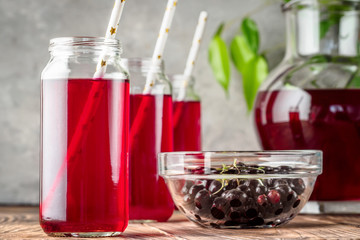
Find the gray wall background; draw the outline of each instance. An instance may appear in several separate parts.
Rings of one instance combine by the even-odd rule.
[[[103,36],[113,4],[112,0],[4,0],[0,0],[0,142],[0,204],[38,204],[38,187],[40,108],[40,74],[49,59],[47,50],[49,39],[62,36]],[[207,61],[207,46],[212,35],[221,21],[233,21],[232,25],[223,32],[225,38],[228,42],[239,26],[241,17],[270,0],[179,0],[178,6],[166,48],[165,60],[167,73],[182,73],[200,10],[206,10],[209,14],[207,29],[194,74],[197,79],[196,87],[202,99],[202,116],[203,146],[204,150],[255,150],[260,148],[252,124],[252,116],[248,114],[242,94],[241,77],[232,68],[232,77],[230,89],[230,98],[226,99],[224,92],[215,81]],[[118,35],[123,43],[124,57],[151,56],[166,4],[166,0],[127,0]],[[280,9],[280,2],[268,6],[260,12],[250,15],[257,21],[261,34],[261,50],[274,50],[267,56],[272,67],[281,60],[283,53],[282,48],[274,48],[284,42],[284,19]]]

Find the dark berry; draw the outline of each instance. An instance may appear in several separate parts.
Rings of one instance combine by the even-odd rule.
[[[239,162],[235,165],[239,168],[240,167],[244,167],[247,165],[241,162]]]
[[[243,192],[237,189],[233,189],[226,193],[225,197],[224,195],[225,199],[227,199],[231,207],[238,207],[244,204],[247,199],[247,195]]]
[[[275,211],[275,215],[279,215],[283,212],[283,208],[279,208]]]
[[[294,208],[298,207],[301,201],[302,200],[298,199],[294,202],[293,207]]]
[[[257,216],[258,214],[258,212],[256,208],[252,207],[248,209],[247,209],[245,213],[246,217],[249,218],[253,218]]]
[[[264,223],[264,219],[260,217],[255,217],[255,218],[250,220],[248,223],[248,225],[252,226],[256,226],[263,225]]]
[[[194,182],[192,181],[186,180],[183,187],[181,191],[182,194],[184,195],[188,193],[190,188],[194,185]]]
[[[263,166],[263,171],[267,174],[276,174],[279,170],[279,169],[275,167],[275,168],[269,166],[265,166],[264,168]]]
[[[250,168],[249,170],[249,174],[260,174],[264,173],[264,171],[260,169],[254,168]]]
[[[280,166],[279,169],[280,169],[279,172],[281,174],[288,174],[292,172],[293,170],[293,168],[288,166]]]
[[[267,195],[267,197],[272,204],[278,204],[280,202],[281,198],[281,197],[278,191],[276,190],[270,190]]]
[[[228,190],[234,189],[238,186],[237,179],[232,179],[228,181],[224,188],[225,191]]]
[[[228,212],[230,207],[229,206],[226,199],[221,197],[216,197],[214,201],[211,210],[211,214],[214,218],[219,219],[223,219]]]
[[[266,193],[267,191],[267,187],[262,185],[260,185],[256,187],[255,192],[257,195],[261,195]]]
[[[215,180],[213,181],[212,181],[208,189],[209,189],[210,193],[214,193],[219,191],[222,187],[222,183],[220,181],[216,180]]]
[[[235,221],[230,220],[228,221],[227,221],[223,224],[226,226],[238,226],[239,224],[239,223]]]
[[[286,180],[282,179],[277,179],[273,181],[272,185],[275,187],[277,187],[281,185],[288,185],[288,182]]]
[[[189,190],[189,194],[192,200],[194,199],[196,194],[201,190],[205,188],[205,186],[201,184],[195,184],[197,185],[193,185]]]
[[[237,169],[232,167],[233,168],[229,168],[229,169],[224,171],[223,174],[237,174],[238,172],[238,170]]]
[[[208,208],[210,208],[211,204],[210,192],[208,190],[204,189],[202,190],[200,190],[196,195],[194,199],[195,206],[199,209]]]
[[[248,181],[244,179],[239,179],[238,183],[239,181],[239,186],[242,185],[246,185],[244,184]]]
[[[304,192],[306,187],[304,182],[303,179],[299,178],[298,178],[291,180],[290,187],[299,195],[300,195]]]
[[[237,189],[243,192],[249,196],[253,195],[252,194],[251,189],[246,185],[240,185],[242,186],[238,186]]]
[[[231,210],[230,215],[229,215],[231,219],[236,220],[234,219],[239,219],[241,216],[240,212],[236,210]]]
[[[245,185],[247,185],[252,191],[256,191],[255,190],[259,185],[261,185],[260,181],[255,179],[252,179],[245,183]]]
[[[240,169],[240,174],[249,174],[250,173],[250,169],[246,168],[244,169]]]

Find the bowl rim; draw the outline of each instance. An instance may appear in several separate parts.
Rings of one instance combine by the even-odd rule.
[[[301,172],[295,172],[287,174],[281,174],[284,178],[284,175],[291,176],[321,175],[323,162],[321,150],[273,150],[267,151],[193,151],[171,152],[163,152],[158,154],[158,159],[159,175],[164,177],[186,175],[190,174],[183,171],[183,167],[188,164],[200,165],[204,165],[202,161],[198,161],[200,156],[206,162],[217,163],[218,164],[227,159],[240,160],[237,158],[249,158],[250,161],[254,157],[258,157],[263,158],[267,157],[274,158],[280,158],[280,161],[272,161],[270,158],[269,161],[264,161],[261,163],[266,163],[266,162],[281,166],[282,159],[289,157],[288,162],[284,162],[285,166],[288,163],[297,165]],[[253,177],[260,176],[265,176],[270,177],[280,175],[278,174],[246,174],[241,176],[249,176]],[[239,176],[238,174],[224,174],[220,176],[231,176],[229,175]],[[202,174],[195,174],[199,176],[212,174],[208,173]],[[205,164],[209,166],[211,165]]]
[[[259,150],[241,151],[233,150],[235,151],[231,151],[225,150],[227,151],[186,151],[166,152],[162,152],[158,153],[158,157],[166,156],[187,155],[187,156],[203,154],[206,155],[212,154],[217,155],[226,154],[242,156],[249,156],[262,155],[285,156],[310,156],[318,154],[322,155],[322,151],[320,150]]]

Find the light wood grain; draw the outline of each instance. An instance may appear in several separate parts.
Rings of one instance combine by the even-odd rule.
[[[180,213],[176,212],[168,222],[162,223],[131,223],[120,238],[123,239],[187,239],[191,240],[212,239],[219,239],[223,240],[232,239],[297,239],[301,238],[314,239],[360,239],[360,215],[298,215],[292,222],[285,226],[279,228],[250,230],[251,229],[238,230],[204,229],[185,219]],[[38,209],[34,207],[0,207],[0,239],[50,239],[42,230],[38,222]]]

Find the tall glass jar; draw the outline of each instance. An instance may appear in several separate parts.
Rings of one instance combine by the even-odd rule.
[[[158,175],[157,164],[157,154],[161,152],[168,152],[173,151],[172,104],[171,88],[168,80],[163,71],[163,64],[156,67],[153,72],[154,83],[149,94],[143,94],[144,89],[147,76],[151,66],[151,59],[132,58],[134,59],[124,59],[124,65],[128,68],[132,79],[130,87],[130,160],[129,164],[130,184],[130,220],[145,221],[145,220],[162,221],[168,220],[171,216],[174,209],[174,205],[171,197],[163,178]]]
[[[115,236],[121,234],[128,225],[128,152],[129,106],[129,88],[128,73],[122,68],[120,58],[120,44],[118,40],[108,40],[104,43],[104,38],[86,37],[52,38],[49,49],[51,57],[41,76],[41,145],[40,172],[41,176],[40,203],[40,223],[45,233],[51,236],[97,237],[102,236]],[[97,64],[104,52],[107,52],[106,73],[102,78],[93,78]]]
[[[201,151],[201,105],[200,98],[196,92],[194,88],[195,82],[195,78],[192,76],[187,76],[179,74],[168,76],[170,77],[173,89],[173,99],[174,143],[174,151]]]
[[[313,0],[297,1],[293,0],[283,6],[286,17],[286,27],[287,45],[285,57],[281,63],[270,75],[258,94],[255,107],[255,119],[259,138],[264,149],[268,150],[303,149],[321,149],[324,154],[324,162],[323,173],[318,179],[311,199],[319,201],[323,205],[320,210],[334,212],[339,211],[360,212],[360,147],[360,57],[359,53],[360,19],[360,1],[340,0],[319,1]],[[350,201],[339,209],[328,201]]]

